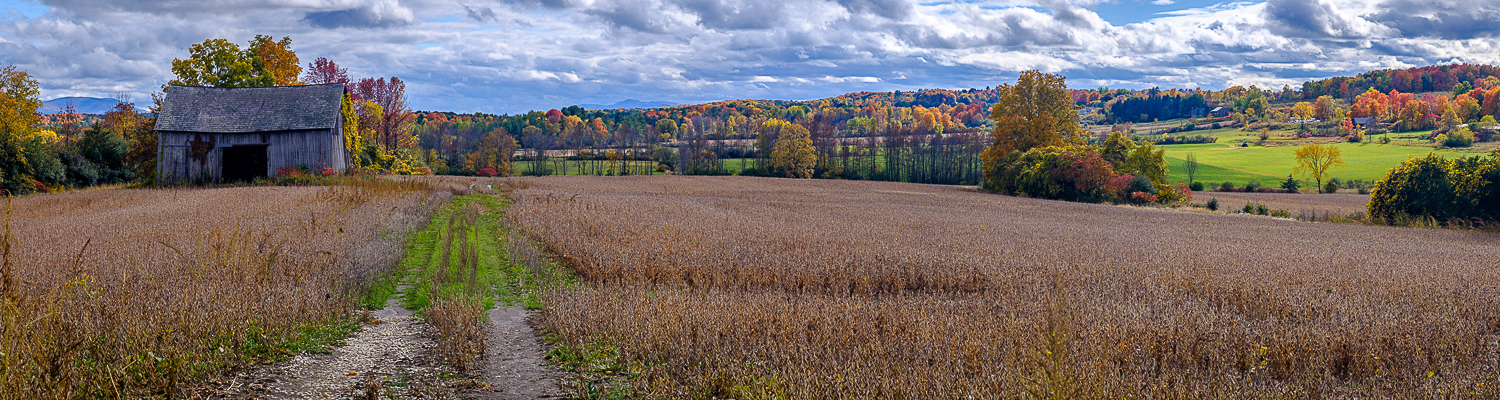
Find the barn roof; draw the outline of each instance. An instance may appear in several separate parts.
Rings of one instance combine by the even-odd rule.
[[[233,88],[170,86],[155,126],[155,130],[215,133],[238,133],[335,128],[342,117],[341,109],[344,84],[333,84],[271,87]]]

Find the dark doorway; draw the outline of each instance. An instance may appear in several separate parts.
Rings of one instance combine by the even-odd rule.
[[[223,148],[222,178],[224,182],[245,181],[250,181],[258,177],[267,177],[267,146],[260,146],[236,146]]]

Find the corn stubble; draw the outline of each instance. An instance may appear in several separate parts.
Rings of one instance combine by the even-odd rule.
[[[1500,272],[1494,267],[1500,253],[1495,234],[1242,218],[996,196],[961,188],[890,183],[703,177],[564,178],[533,179],[531,188],[515,192],[510,219],[568,262],[590,285],[551,292],[541,322],[568,347],[614,346],[638,396],[657,398],[828,398],[1495,398],[1500,365]]]
[[[282,347],[318,332],[313,327],[351,319],[354,300],[370,277],[394,265],[401,245],[400,231],[424,220],[432,205],[424,184],[356,181],[336,188],[270,187],[203,190],[117,190],[28,197],[14,200],[4,257],[11,275],[0,310],[0,399],[179,397],[187,386],[257,357],[286,355],[299,350]]]

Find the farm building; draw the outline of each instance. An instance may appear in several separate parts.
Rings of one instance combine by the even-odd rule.
[[[171,86],[167,91],[155,128],[159,136],[158,182],[173,182],[184,180],[195,182],[230,182],[270,176],[280,167],[304,167],[318,172],[328,168],[341,173],[347,168],[349,158],[342,133],[342,101],[345,91],[343,84],[234,88]]]

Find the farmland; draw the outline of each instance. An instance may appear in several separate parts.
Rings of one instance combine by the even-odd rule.
[[[447,193],[433,193],[425,184],[370,180],[331,187],[249,187],[206,190],[101,190],[17,198],[10,208],[11,245],[6,258],[15,285],[5,294],[15,300],[0,310],[0,398],[171,398],[233,366],[323,349],[358,327],[351,311],[370,279],[397,263],[404,231],[426,221],[433,205]]]
[[[526,180],[528,188],[514,192],[510,220],[560,255],[588,284],[547,294],[541,323],[556,340],[561,359],[583,359],[578,368],[627,377],[622,388],[642,397],[1123,398],[1479,398],[1496,396],[1500,295],[1492,260],[1500,253],[1494,233],[1315,223],[994,196],[962,188],[891,183],[708,177],[551,177]]]
[[[1194,154],[1202,165],[1195,180],[1214,183],[1229,181],[1241,186],[1252,179],[1258,180],[1267,186],[1274,186],[1275,182],[1285,179],[1296,168],[1295,152],[1297,145],[1270,147],[1236,147],[1238,144],[1214,143],[1208,144],[1164,145],[1169,163],[1169,177],[1171,181],[1187,181],[1183,161],[1188,153]],[[1449,158],[1486,154],[1481,152],[1370,143],[1337,143],[1347,166],[1331,170],[1331,176],[1347,180],[1375,181],[1381,178],[1390,169],[1411,157],[1421,157],[1430,153]],[[1306,177],[1293,176],[1301,181]]]

